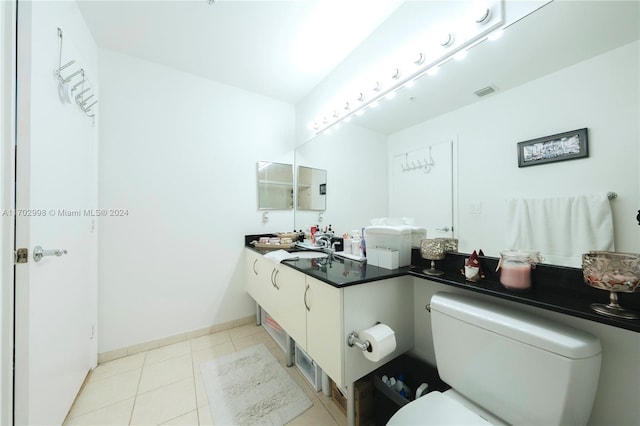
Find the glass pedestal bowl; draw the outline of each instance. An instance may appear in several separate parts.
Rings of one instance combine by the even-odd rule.
[[[445,258],[445,240],[429,239],[422,239],[420,247],[421,251],[421,257],[431,261],[431,265],[430,269],[424,269],[423,272],[428,275],[436,276],[443,275],[445,271],[437,270],[435,267],[435,260],[441,260]]]
[[[640,254],[621,253],[600,251],[595,251],[582,255],[582,266],[585,283],[595,288],[610,291],[610,304],[601,304],[595,303],[590,305],[593,310],[601,314],[613,317],[628,319],[640,319],[640,313],[619,306],[617,292],[623,292],[630,293],[635,291],[640,282]]]

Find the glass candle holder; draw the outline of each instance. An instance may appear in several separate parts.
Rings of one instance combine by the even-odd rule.
[[[437,276],[445,274],[443,273],[445,272],[435,269],[435,261],[444,259],[446,251],[445,250],[445,241],[442,239],[422,239],[420,249],[421,253],[421,257],[428,260],[431,260],[431,265],[430,269],[424,269],[423,272],[428,275]]]
[[[447,253],[457,253],[458,251],[458,239],[454,238],[436,238],[436,240],[440,240],[444,241],[445,251]]]
[[[640,319],[640,313],[623,308],[618,303],[617,292],[634,292],[640,282],[640,254],[634,254],[601,251],[593,251],[582,256],[582,266],[585,283],[595,288],[609,291],[610,300],[609,304],[602,304],[596,303],[589,305],[593,310],[601,314],[613,317],[628,319]]]

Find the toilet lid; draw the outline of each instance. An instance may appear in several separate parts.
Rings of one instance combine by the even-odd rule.
[[[470,410],[459,402],[454,400],[440,392],[434,391],[404,406],[387,422],[387,426],[399,425],[491,425],[486,420]]]

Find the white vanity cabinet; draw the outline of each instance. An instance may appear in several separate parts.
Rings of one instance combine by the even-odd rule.
[[[268,312],[273,316],[276,305],[277,297],[277,291],[272,280],[274,272],[273,263],[258,253],[247,249],[245,252],[245,256],[247,267],[246,280],[247,290],[251,297],[255,300]]]
[[[305,306],[303,302],[305,291],[305,280],[306,276],[302,273],[284,265],[275,265],[274,282],[277,289],[277,297],[276,310],[273,316],[292,339],[296,341],[303,349],[307,344],[307,315]]]
[[[412,348],[414,340],[413,295],[413,282],[411,277],[405,276],[384,279],[341,287],[337,287],[294,269],[284,264],[275,264],[258,253],[246,249],[247,271],[247,289],[252,298],[275,319],[290,337],[340,386],[344,388],[387,362]],[[391,354],[376,363],[365,358],[361,350],[347,345],[347,337],[351,331],[358,332],[373,326],[378,322],[386,324],[395,331],[397,347]]]
[[[303,347],[306,345],[306,312],[303,300],[305,289],[305,275],[286,266],[276,264],[257,252],[246,249],[247,275],[247,291],[255,301],[275,319],[286,332],[290,336]]]
[[[307,346],[306,351],[331,378],[341,387],[345,387],[413,347],[414,335],[413,302],[413,280],[407,276],[375,281],[339,288],[307,276],[306,281],[308,287],[305,302],[309,308],[307,312]],[[391,354],[377,362],[373,362],[365,358],[361,350],[356,347],[348,347],[347,336],[353,331],[358,332],[373,326],[380,321],[395,330],[397,344],[396,348]]]
[[[342,377],[343,328],[342,323],[343,290],[308,276],[307,275],[304,300],[306,312],[306,346],[302,347],[316,363],[336,382],[340,382]]]

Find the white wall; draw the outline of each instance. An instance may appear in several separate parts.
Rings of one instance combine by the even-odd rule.
[[[99,57],[101,80],[101,125],[99,203],[102,208],[128,209],[128,216],[103,218],[100,223],[99,254],[99,315],[100,333],[99,352],[104,352],[233,320],[252,314],[254,309],[243,283],[241,258],[244,234],[289,230],[293,221],[293,211],[269,213],[270,222],[263,225],[257,205],[256,162],[260,160],[293,163],[294,109],[291,105],[111,51],[101,50]]]
[[[505,248],[505,200],[509,197],[565,196],[586,193],[614,191],[619,197],[611,203],[614,216],[616,250],[636,252],[640,250],[640,239],[635,218],[640,201],[638,158],[640,143],[640,42],[635,42],[502,93],[498,92],[487,99],[401,131],[389,137],[390,149],[396,141],[417,140],[439,140],[457,134],[458,146],[458,198],[456,202],[459,225],[456,232],[461,251],[468,252],[481,248],[489,255],[495,255]],[[516,143],[584,127],[589,129],[589,158],[542,165],[518,169]],[[481,205],[481,214],[470,214],[471,204]]]

